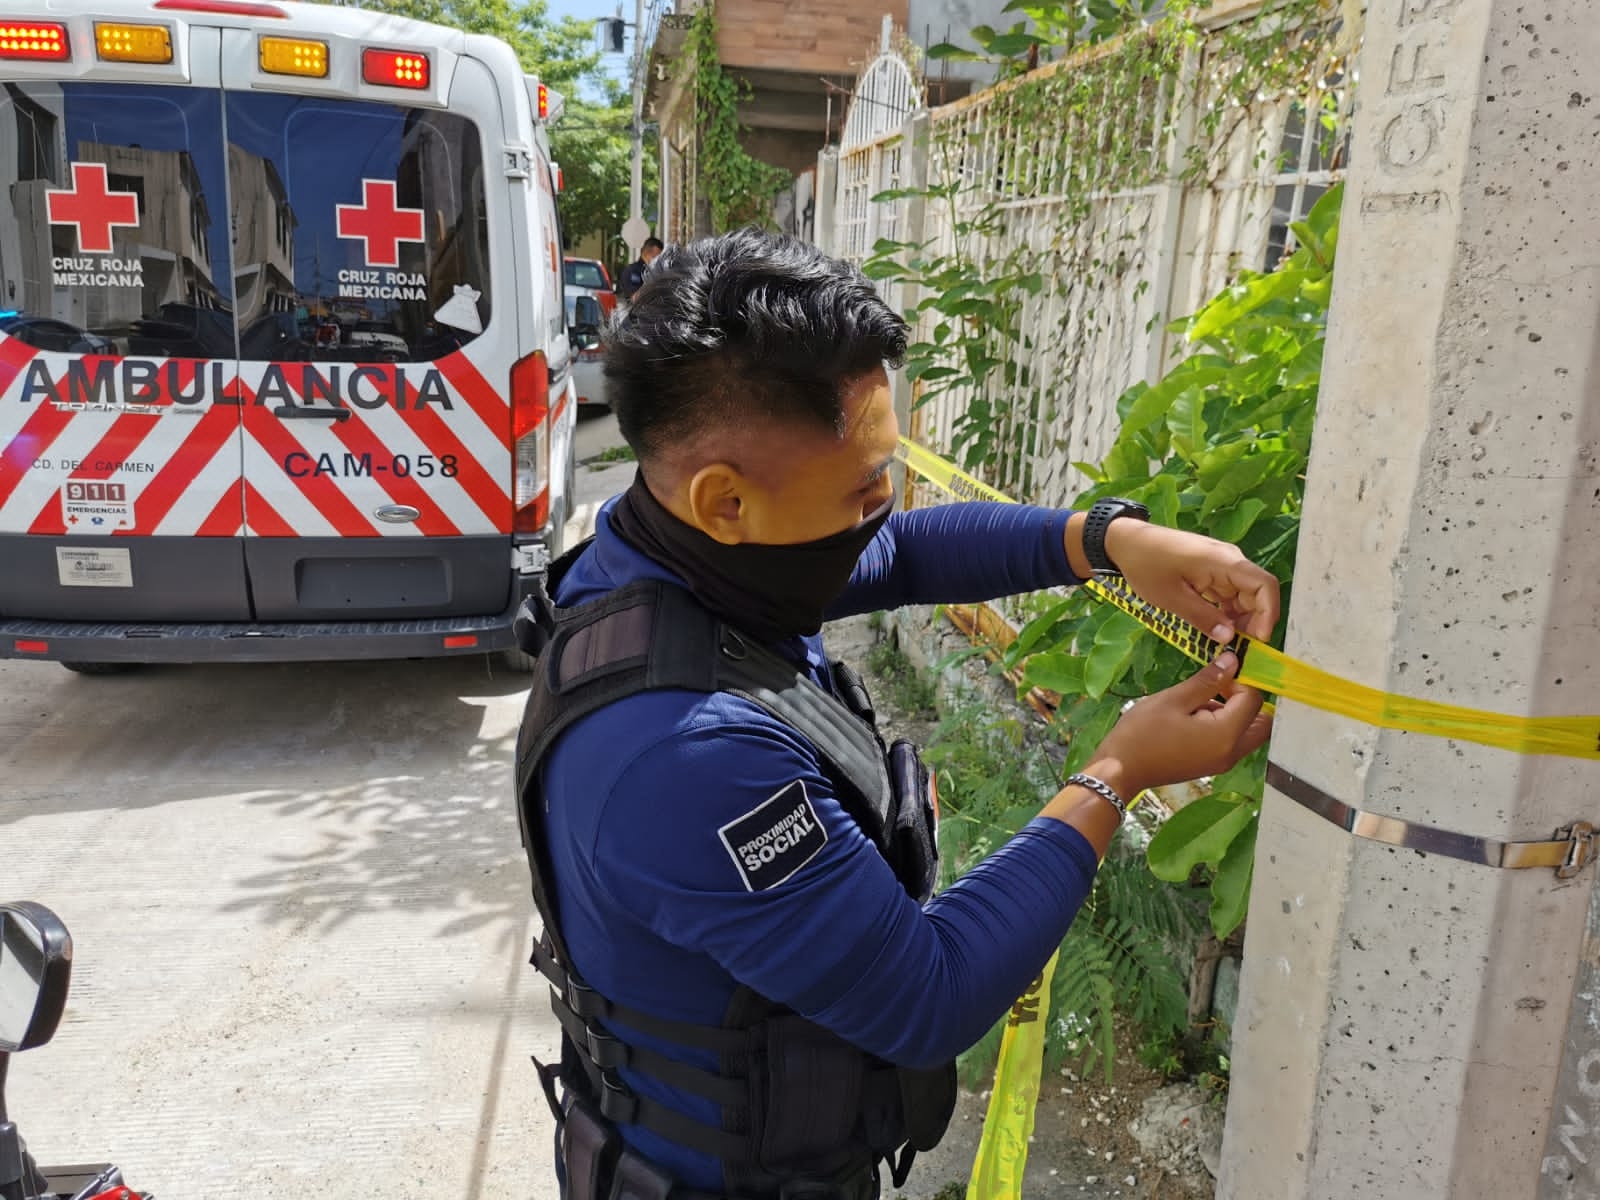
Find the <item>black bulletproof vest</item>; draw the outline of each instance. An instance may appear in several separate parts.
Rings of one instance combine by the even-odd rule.
[[[543,589],[525,604],[516,621],[519,645],[539,659],[516,750],[518,811],[544,931],[531,960],[552,984],[552,1006],[564,1029],[562,1066],[544,1077],[554,1109],[553,1074],[611,1123],[636,1124],[722,1161],[725,1190],[742,1200],[771,1200],[803,1181],[837,1179],[886,1159],[899,1187],[915,1154],[939,1143],[957,1100],[954,1063],[927,1072],[896,1068],[856,1049],[829,1031],[741,987],[718,1027],[670,1021],[609,1001],[579,978],[561,934],[544,831],[541,764],[561,733],[579,719],[638,691],[663,688],[731,692],[756,704],[799,732],[815,747],[838,798],[917,900],[930,896],[937,866],[927,776],[909,743],[897,743],[886,759],[860,679],[841,664],[832,666],[844,704],[779,656],[715,618],[683,588],[643,580],[583,606],[558,610]],[[721,1125],[706,1125],[632,1091],[617,1074],[623,1066],[719,1104]],[[717,1055],[717,1071],[697,1069],[621,1039],[619,1028]],[[582,546],[551,566],[551,592]]]

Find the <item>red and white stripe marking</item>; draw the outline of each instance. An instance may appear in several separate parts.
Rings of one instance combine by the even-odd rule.
[[[62,536],[61,490],[69,479],[124,482],[135,505],[134,535],[267,536],[445,536],[507,532],[511,517],[510,410],[505,398],[460,351],[434,364],[451,390],[453,407],[351,409],[345,421],[286,420],[253,403],[267,363],[246,363],[228,390],[237,393],[243,405],[173,406],[163,414],[64,411],[45,400],[20,403],[21,380],[35,350],[0,335],[0,531]],[[422,514],[416,522],[391,524],[375,520],[374,510],[392,504],[412,505]],[[309,468],[325,453],[341,469],[338,475],[289,475],[285,461]],[[368,475],[343,475],[346,455],[391,468]],[[64,381],[71,356],[48,354],[52,378]],[[134,473],[99,464],[152,463],[155,473]],[[409,478],[392,471],[396,455],[412,464]],[[416,384],[427,365],[408,368],[408,382]],[[285,377],[297,381],[302,364],[288,364]],[[434,463],[431,477],[418,473],[425,456]],[[443,474],[444,457],[454,458],[455,476]],[[69,472],[59,465],[64,459],[84,464]],[[39,459],[51,460],[51,469],[33,469]]]

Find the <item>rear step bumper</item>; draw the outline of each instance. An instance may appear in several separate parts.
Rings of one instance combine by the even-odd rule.
[[[480,654],[514,647],[513,620],[523,597],[532,590],[534,576],[519,581],[516,602],[506,613],[489,616],[412,620],[284,623],[134,623],[72,622],[0,618],[0,658],[95,663],[192,663],[320,661],[419,658]]]

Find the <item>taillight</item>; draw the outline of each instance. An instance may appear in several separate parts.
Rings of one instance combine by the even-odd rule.
[[[259,64],[262,72],[318,78],[324,78],[328,75],[329,65],[328,45],[325,41],[263,35],[258,38]]]
[[[164,25],[95,22],[97,55],[103,61],[113,61],[164,64],[172,62],[173,52],[169,28]]]
[[[417,89],[427,89],[430,81],[429,59],[423,53],[367,48],[362,53],[362,80],[369,84]]]
[[[548,87],[541,82],[537,87],[537,118],[542,121],[547,120],[549,113],[549,96]]]
[[[65,25],[55,23],[33,22],[23,23],[0,21],[0,58],[18,60],[53,61],[69,61],[70,49]]]
[[[540,533],[549,518],[549,375],[546,357],[541,350],[517,360],[512,369],[510,383],[514,469],[513,532]]]

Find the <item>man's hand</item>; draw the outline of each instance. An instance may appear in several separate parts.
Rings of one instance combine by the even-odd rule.
[[[1232,652],[1223,652],[1218,660],[1176,685],[1134,703],[1095,750],[1083,771],[1103,781],[1129,803],[1143,790],[1224,772],[1270,737],[1271,722],[1258,691],[1235,683],[1239,661]],[[1086,789],[1068,786],[1043,809],[1041,814],[1068,823],[1084,835],[1102,859],[1122,822],[1111,806]]]
[[[1272,718],[1264,712],[1261,692],[1233,683],[1239,665],[1235,654],[1225,651],[1219,658],[1180,683],[1133,704],[1096,749],[1093,759],[1115,773],[1129,800],[1141,790],[1223,773],[1268,739]],[[1093,764],[1085,770],[1096,773]]]
[[[1130,518],[1113,520],[1106,533],[1106,550],[1134,591],[1147,602],[1176,614],[1218,642],[1228,643],[1239,629],[1258,640],[1269,641],[1279,616],[1279,582],[1270,572],[1248,561],[1236,546],[1215,539]],[[1083,575],[1088,564],[1082,553],[1082,520],[1076,517],[1067,528],[1068,555],[1076,572]]]

